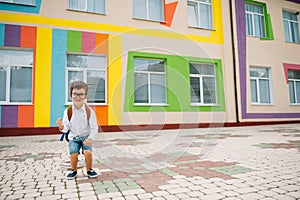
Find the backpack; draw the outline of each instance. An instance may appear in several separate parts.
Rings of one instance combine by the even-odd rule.
[[[90,114],[91,116],[91,111],[88,105],[85,104],[86,113],[87,115],[87,120],[89,124]],[[67,110],[68,120],[70,121],[72,117],[72,105],[70,105]],[[69,129],[66,133],[63,133],[60,139],[60,141],[63,141],[64,137],[66,137],[66,141],[69,142],[68,136],[70,131]]]

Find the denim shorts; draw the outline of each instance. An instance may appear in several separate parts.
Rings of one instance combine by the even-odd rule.
[[[81,137],[76,137],[71,140],[69,140],[69,146],[70,154],[79,153],[80,153],[80,148],[82,148],[82,151],[87,150],[93,151],[92,150],[92,145],[88,146],[83,143],[84,140],[88,138],[88,136],[85,136]]]

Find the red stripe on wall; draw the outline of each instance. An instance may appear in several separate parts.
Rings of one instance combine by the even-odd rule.
[[[94,52],[95,44],[95,33],[87,32],[82,32],[82,52],[86,53],[90,53]]]

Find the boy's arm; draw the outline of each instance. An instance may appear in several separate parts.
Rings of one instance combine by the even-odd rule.
[[[91,110],[91,114],[89,122],[90,128],[90,134],[88,138],[93,139],[91,140],[95,139],[96,135],[97,137],[98,131],[98,125],[95,113],[92,108]]]
[[[68,131],[70,126],[70,122],[69,122],[67,114],[67,110],[64,111],[63,119],[59,118],[61,119],[61,123],[62,125],[61,127],[58,123],[59,129],[59,131],[63,132],[67,132]],[[57,122],[59,120],[58,118]]]

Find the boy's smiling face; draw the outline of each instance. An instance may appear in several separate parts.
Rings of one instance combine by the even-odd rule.
[[[85,102],[85,101],[87,98],[86,90],[82,88],[80,89],[75,89],[75,88],[72,90],[72,94],[70,95],[73,101],[74,105],[77,109],[80,109]]]

